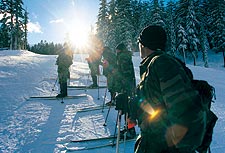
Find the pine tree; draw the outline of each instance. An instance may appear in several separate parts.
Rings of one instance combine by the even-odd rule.
[[[183,54],[183,60],[185,64],[186,62],[186,53],[188,41],[187,39],[187,35],[182,25],[180,25],[182,24],[178,25],[178,32],[177,37],[178,41],[176,42],[178,42],[178,46],[177,49],[182,56]]]
[[[207,24],[207,13],[208,15],[207,9],[207,5],[206,1],[208,0],[201,1],[203,0],[197,0],[195,6],[196,6],[195,11],[196,9],[196,17],[199,22],[198,26],[199,30],[199,37],[198,35],[200,42],[200,48],[202,53],[202,57],[204,62],[204,66],[207,67],[208,67],[208,51],[210,48],[209,46],[209,42],[207,37],[208,33],[207,26],[208,22]]]
[[[219,49],[219,50],[223,48],[224,50],[225,34],[225,23],[224,19],[225,13],[225,1],[223,0],[218,0],[216,1],[212,0],[208,0],[209,4],[208,2],[209,9],[207,10],[210,11],[210,17],[208,21],[209,23],[209,30],[211,34],[212,38],[212,43],[214,48]]]
[[[0,22],[1,26],[0,27],[0,39],[1,37],[0,42],[0,48],[9,48],[10,44],[9,43],[10,36],[9,38],[9,29],[8,31],[9,28],[7,24],[6,23],[5,18],[3,18]]]
[[[9,47],[10,47],[11,50],[12,48],[12,42],[11,44],[12,40],[13,29],[13,25],[12,21],[13,23],[12,8],[11,10],[12,6],[12,0],[2,0],[1,3],[1,12],[3,15],[3,19],[2,17],[1,22],[3,26],[0,28],[4,28],[0,30],[5,33],[1,34],[5,36],[4,38],[7,39],[8,36],[9,39],[7,44],[10,43]],[[6,42],[6,40],[3,41]],[[5,45],[7,46],[9,45]],[[6,34],[7,33],[9,34]]]
[[[133,33],[132,34],[132,51],[136,51],[138,50],[137,39],[139,35],[141,27],[141,20],[140,15],[141,17],[141,12],[140,1],[136,0],[132,0],[131,2],[132,14],[131,12],[132,16],[131,23],[134,29]]]
[[[28,44],[27,35],[28,31],[27,27],[28,21],[28,14],[27,10],[25,10],[23,24],[23,29],[24,31],[22,39],[23,44],[22,42],[23,48],[23,49],[27,49]]]
[[[108,30],[107,37],[105,43],[105,45],[111,47],[109,48],[114,48],[116,45],[117,44],[115,39],[113,39],[117,37],[117,32],[115,26],[116,28],[116,23],[115,21],[116,17],[115,6],[116,8],[115,4],[115,0],[111,0],[108,4],[109,8],[109,12],[108,17],[109,20],[108,25]]]
[[[175,19],[176,25],[182,24],[181,25],[183,26],[181,27],[186,27],[186,18],[188,10],[188,5],[189,5],[188,1],[190,0],[179,0],[176,4],[175,14],[176,18]]]
[[[173,1],[169,1],[167,5],[167,18],[166,23],[168,31],[168,50],[171,55],[175,56],[176,54],[176,37],[175,28],[174,17],[175,19],[174,15],[175,17],[174,13],[175,5]]]
[[[0,39],[1,37],[0,42],[0,48],[9,48],[10,44],[9,43],[10,36],[9,33],[9,29],[10,27],[8,23],[8,18],[7,13],[8,15],[7,11],[8,7],[7,3],[3,0],[1,0],[0,7],[0,14],[4,15],[3,16],[3,17],[0,21]]]
[[[23,1],[21,0],[2,0],[1,3],[1,12],[3,15],[3,19],[5,26],[3,27],[8,29],[7,30],[9,34],[10,40],[9,38],[10,45],[10,49],[19,49],[21,45],[22,41],[22,36],[24,31],[23,31],[22,27],[24,26],[22,20],[23,18],[24,20],[24,11],[22,7],[23,5]],[[3,30],[6,31],[6,30],[7,29]]]
[[[21,49],[22,40],[23,30],[22,28],[21,30],[21,28],[23,24],[22,19],[24,19],[23,6],[23,1],[21,0],[15,0],[13,3],[14,9],[16,9],[12,12],[15,12],[15,26],[14,41],[14,48],[17,49]]]
[[[165,27],[165,25],[164,21],[162,17],[164,14],[162,10],[162,8],[160,8],[158,1],[159,0],[155,0],[153,1],[152,14],[152,19],[151,17],[152,24],[157,25],[164,27]]]
[[[132,47],[132,34],[134,31],[133,27],[131,23],[132,17],[131,11],[131,7],[130,0],[117,0],[116,3],[116,14],[115,19],[116,25],[117,37],[115,39],[117,44],[123,42],[127,45],[130,50]]]
[[[189,49],[187,50],[191,53],[194,60],[194,65],[196,65],[196,60],[198,56],[198,49],[199,39],[197,37],[197,33],[196,35],[197,30],[195,25],[199,22],[197,20],[196,18],[194,8],[193,2],[194,1],[190,0],[187,14],[186,21],[186,27],[188,43]]]
[[[148,1],[144,1],[139,3],[140,7],[139,5],[140,9],[140,29],[142,29],[147,26],[151,24],[151,15],[152,17],[150,6],[150,2]]]
[[[97,28],[98,38],[104,42],[104,44],[107,38],[108,29],[109,15],[107,9],[107,5],[106,0],[100,0],[101,2],[100,1],[100,6],[98,15]]]

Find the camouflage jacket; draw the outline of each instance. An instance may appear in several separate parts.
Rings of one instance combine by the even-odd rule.
[[[132,56],[131,52],[127,51],[123,51],[117,54],[117,66],[118,70],[117,79],[118,88],[121,90],[118,92],[127,92],[129,96],[132,93],[136,85],[135,78],[134,68],[133,65]]]
[[[150,55],[141,62],[140,69],[141,80],[137,87],[138,95],[138,100],[135,101],[134,107],[139,109],[132,109],[134,114],[136,114],[132,116],[137,118],[143,136],[146,135],[150,139],[155,138],[163,140],[169,145],[178,147],[191,146],[198,147],[202,140],[205,127],[205,114],[201,108],[196,105],[196,101],[200,100],[197,92],[192,87],[190,78],[186,74],[182,66],[172,57],[160,51],[156,51]],[[180,128],[184,131],[183,135],[176,132],[176,128]]]

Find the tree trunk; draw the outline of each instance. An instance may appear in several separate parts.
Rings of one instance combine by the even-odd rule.
[[[192,52],[192,54],[194,61],[194,66],[196,66],[196,56],[194,52]]]
[[[185,53],[184,48],[182,49],[183,55],[183,61],[186,65],[186,57]]]
[[[225,51],[223,51],[224,64],[224,68],[225,66]]]

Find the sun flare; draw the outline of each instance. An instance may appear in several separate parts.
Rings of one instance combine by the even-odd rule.
[[[88,45],[89,33],[89,29],[86,27],[81,25],[77,25],[75,26],[70,28],[70,29],[68,33],[69,38],[71,43],[76,49],[80,49],[84,48]]]

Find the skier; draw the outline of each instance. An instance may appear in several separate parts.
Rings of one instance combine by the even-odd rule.
[[[122,94],[126,97],[123,99],[128,99],[132,97],[135,89],[136,83],[134,69],[132,59],[132,52],[128,51],[124,43],[121,43],[116,46],[117,60],[117,64],[118,72],[116,76],[116,91],[120,94]],[[121,139],[125,138],[124,137],[125,131],[126,133],[126,137],[127,139],[131,139],[135,137],[136,135],[135,127],[130,127],[130,126],[126,124],[124,130],[121,131]],[[125,121],[127,121],[127,116],[125,111],[124,113],[126,114],[124,115]]]
[[[89,51],[89,57],[87,58],[86,59],[88,63],[89,68],[91,72],[91,77],[93,82],[94,83],[89,86],[90,88],[94,88],[98,87],[97,78],[97,77],[99,74],[99,65],[101,64],[101,60],[103,47],[102,42],[94,36],[91,39],[91,44],[93,44],[89,46],[92,46],[91,51]]]
[[[115,100],[115,96],[116,92],[115,85],[117,70],[116,63],[116,55],[110,48],[106,46],[107,47],[104,47],[102,55],[102,61],[103,71],[103,75],[105,75],[107,79],[107,83],[108,91],[110,92],[111,98],[110,103]]]
[[[138,138],[135,145],[135,153],[194,153],[196,148],[200,145],[202,141],[206,123],[205,121],[206,115],[202,109],[197,105],[197,101],[200,101],[198,93],[191,85],[191,81],[187,75],[181,64],[178,63],[173,57],[168,55],[164,52],[167,38],[166,37],[166,33],[162,27],[158,26],[149,26],[142,30],[138,39],[140,54],[142,61],[140,67],[140,73],[141,79],[137,87],[136,95],[134,100],[130,102],[130,120],[135,122],[136,119],[141,130],[141,134]]]
[[[67,81],[70,77],[68,76],[70,75],[69,68],[72,64],[72,59],[73,61],[72,56],[73,58],[72,53],[71,47],[68,43],[64,43],[63,49],[60,51],[56,62],[56,65],[58,65],[58,75],[60,87],[60,94],[59,94],[55,97],[62,98],[67,96]]]

